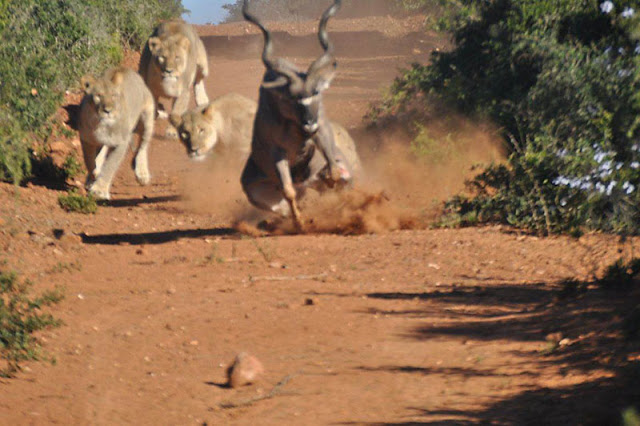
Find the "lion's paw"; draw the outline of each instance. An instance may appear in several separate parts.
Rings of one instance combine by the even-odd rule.
[[[150,173],[147,171],[139,171],[141,172],[136,171],[136,174],[135,172],[137,182],[141,185],[147,185],[150,183],[151,177]]]

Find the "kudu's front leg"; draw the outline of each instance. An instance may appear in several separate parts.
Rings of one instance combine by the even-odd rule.
[[[285,157],[282,152],[279,152],[275,163],[277,172],[281,183],[284,196],[289,204],[294,222],[295,225],[298,231],[303,231],[303,222],[300,211],[297,204],[297,194],[293,184],[288,161]]]

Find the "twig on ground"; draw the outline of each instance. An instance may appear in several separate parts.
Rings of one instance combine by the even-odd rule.
[[[264,276],[250,277],[250,282],[263,281],[274,281],[307,280],[312,280],[323,281],[328,277],[328,273],[320,273],[322,274],[310,275],[286,276]]]
[[[294,374],[287,375],[274,386],[271,391],[266,394],[242,400],[236,402],[230,401],[223,402],[219,404],[219,407],[223,409],[230,409],[248,406],[260,401],[273,398],[273,397],[284,394],[282,390],[283,387],[299,373],[292,373]],[[296,394],[294,393],[288,393],[291,394]]]

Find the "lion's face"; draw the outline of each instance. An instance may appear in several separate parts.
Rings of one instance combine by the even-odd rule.
[[[86,95],[89,96],[90,103],[101,121],[106,124],[113,123],[117,121],[122,110],[122,84],[124,76],[121,71],[116,71],[110,76],[105,76],[99,79],[95,79],[89,75],[82,78],[82,85]]]
[[[170,117],[172,124],[176,127],[180,139],[185,147],[190,158],[197,161],[203,160],[206,156],[216,145],[218,141],[218,136],[215,123],[215,111],[213,107],[208,106],[201,110],[196,109],[188,112],[179,117],[173,115]]]
[[[188,56],[190,43],[189,39],[180,34],[176,34],[163,39],[156,37],[149,38],[149,48],[153,56],[153,59],[162,73],[163,80],[168,83],[175,83],[180,76],[183,75],[187,67]]]

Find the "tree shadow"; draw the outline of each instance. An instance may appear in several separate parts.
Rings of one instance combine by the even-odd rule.
[[[523,376],[538,377],[539,374],[526,371],[516,374],[512,374],[498,373],[490,369],[479,370],[481,369],[447,367],[443,368],[438,367],[434,368],[430,368],[414,366],[381,366],[379,367],[357,367],[356,370],[367,372],[388,372],[413,374],[430,375],[434,374],[443,375],[456,375],[467,378],[470,377],[501,377],[505,378],[517,376]]]
[[[387,422],[364,422],[352,421],[340,423],[344,425],[393,426],[429,425],[451,426],[456,425],[519,425],[528,426],[551,425],[578,425],[593,426],[622,424],[622,414],[627,408],[640,406],[640,365],[624,367],[612,378],[605,378],[577,385],[558,388],[542,388],[523,392],[513,397],[497,402],[482,410],[472,411],[445,409],[430,410],[413,407],[407,407],[413,417],[436,417],[440,420],[429,421]]]
[[[220,237],[241,236],[234,228],[213,228],[211,229],[197,229],[177,230],[142,233],[135,233],[89,235],[82,233],[80,235],[84,244],[107,245],[119,245],[123,244],[136,245],[149,245],[162,244],[182,239],[189,238],[194,239],[208,237]]]
[[[621,412],[630,407],[640,407],[640,339],[631,340],[624,337],[624,323],[640,300],[640,289],[637,284],[629,289],[614,291],[596,288],[595,283],[580,283],[591,290],[584,292],[566,292],[561,286],[546,284],[487,284],[471,287],[445,286],[430,292],[384,292],[368,293],[367,297],[381,301],[394,301],[393,307],[398,308],[398,301],[411,301],[411,309],[389,309],[371,308],[364,311],[371,314],[389,316],[404,316],[418,319],[439,316],[445,321],[431,325],[431,321],[426,321],[402,334],[403,338],[425,340],[447,337],[485,341],[548,342],[547,351],[526,352],[510,351],[513,356],[536,357],[541,365],[554,366],[561,375],[577,370],[592,374],[595,379],[569,386],[549,388],[544,386],[526,390],[514,396],[501,399],[480,410],[432,410],[407,407],[407,410],[418,410],[418,414],[411,414],[411,422],[347,422],[342,424],[395,425],[469,425],[473,424],[524,425],[610,425],[621,424]],[[406,365],[390,365],[377,367],[359,367],[360,371],[384,371],[399,374],[475,376],[505,376],[490,369],[425,367]],[[425,302],[423,306],[415,307],[416,301]],[[564,346],[558,343],[563,339],[569,341]],[[416,416],[425,420],[416,422]]]

